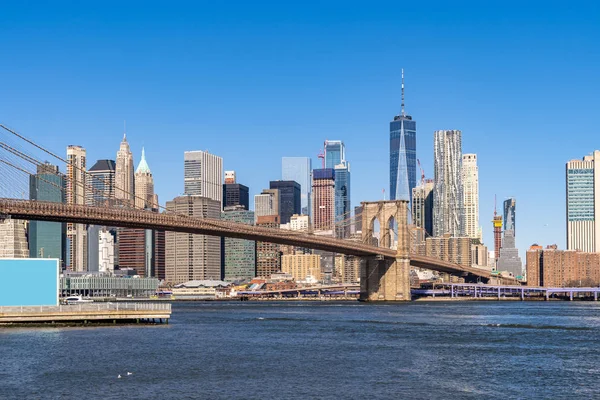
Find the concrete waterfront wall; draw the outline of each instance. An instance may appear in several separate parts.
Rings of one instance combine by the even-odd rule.
[[[53,306],[58,305],[59,281],[59,259],[36,259],[26,258],[24,259],[0,259],[0,277],[2,277],[2,286],[0,290],[0,306]]]

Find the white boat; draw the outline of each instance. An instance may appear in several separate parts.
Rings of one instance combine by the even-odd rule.
[[[70,296],[64,299],[64,303],[69,305],[76,304],[87,303],[91,303],[94,301],[91,299],[83,299],[82,296],[78,295],[79,296]]]

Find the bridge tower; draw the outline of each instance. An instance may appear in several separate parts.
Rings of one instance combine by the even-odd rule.
[[[362,242],[368,244],[376,244],[373,235],[376,220],[379,225],[379,239],[377,244],[381,247],[392,248],[396,247],[396,259],[386,259],[382,256],[376,257],[365,257],[361,259],[361,285],[360,300],[365,301],[411,301],[410,282],[410,242],[408,228],[408,222],[409,202],[405,200],[393,200],[389,201],[362,202]]]

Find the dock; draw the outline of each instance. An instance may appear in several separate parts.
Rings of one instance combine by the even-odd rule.
[[[171,303],[83,303],[74,305],[42,306],[0,306],[0,325],[49,324],[78,324],[82,325],[95,323],[106,324],[129,323],[167,323],[171,316]]]

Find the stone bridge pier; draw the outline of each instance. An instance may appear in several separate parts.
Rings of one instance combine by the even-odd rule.
[[[410,280],[410,245],[408,227],[408,201],[399,200],[394,201],[362,202],[362,242],[368,244],[375,244],[373,236],[375,223],[377,221],[379,225],[379,239],[377,244],[381,247],[393,248],[397,239],[396,259],[387,259],[382,256],[361,258],[360,271],[360,282],[361,286],[360,301],[411,301]],[[397,233],[393,232],[397,225]]]

